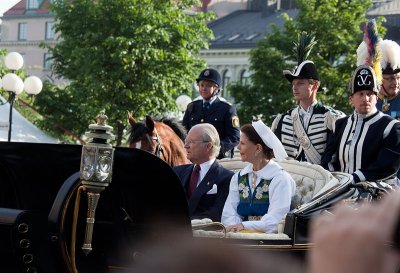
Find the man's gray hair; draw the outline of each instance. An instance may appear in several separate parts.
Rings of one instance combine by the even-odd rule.
[[[220,149],[220,140],[218,132],[215,127],[211,124],[207,123],[202,123],[194,126],[191,128],[195,127],[199,127],[202,129],[203,135],[203,141],[211,142],[213,146],[211,153],[213,157],[214,156],[217,157],[219,153]]]

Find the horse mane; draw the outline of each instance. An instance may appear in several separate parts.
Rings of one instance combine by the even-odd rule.
[[[184,143],[185,140],[187,135],[187,131],[185,127],[183,126],[181,122],[174,118],[169,118],[163,117],[156,120],[169,126],[178,136]]]

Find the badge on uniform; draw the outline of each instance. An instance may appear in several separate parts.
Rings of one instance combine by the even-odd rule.
[[[239,118],[237,116],[233,116],[232,119],[232,126],[235,127],[239,127],[240,126],[239,123]]]

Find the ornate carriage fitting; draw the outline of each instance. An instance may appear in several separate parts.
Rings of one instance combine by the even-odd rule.
[[[95,220],[95,213],[100,195],[101,192],[111,183],[114,152],[114,148],[106,141],[114,139],[114,135],[110,133],[113,128],[106,124],[108,118],[103,111],[97,116],[97,123],[89,125],[90,132],[86,132],[85,136],[93,139],[92,141],[83,146],[82,150],[80,174],[84,190],[87,191],[88,205],[85,240],[82,249],[87,256],[92,250],[91,244],[93,232],[93,227]]]

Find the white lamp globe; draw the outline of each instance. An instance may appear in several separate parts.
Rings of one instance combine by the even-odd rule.
[[[192,101],[190,97],[186,95],[181,95],[177,97],[176,102],[177,107],[179,111],[183,112],[186,111],[187,105]]]
[[[27,93],[32,95],[36,95],[40,93],[43,87],[42,81],[36,76],[30,76],[26,78],[24,82],[24,89]]]
[[[15,74],[13,73],[9,73],[5,75],[4,75],[2,79],[2,83],[3,87],[4,90],[12,92],[18,95],[22,92],[24,88],[24,84],[21,78]]]
[[[24,60],[23,59],[22,55],[16,52],[10,52],[10,53],[6,55],[4,60],[6,68],[10,69],[11,70],[18,70],[22,68]]]

